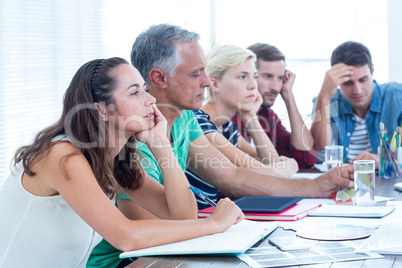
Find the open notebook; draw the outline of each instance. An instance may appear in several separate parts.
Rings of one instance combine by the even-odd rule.
[[[380,218],[385,216],[389,214],[396,209],[394,205],[380,205],[382,206],[374,205],[357,205],[339,204],[329,203],[327,204],[322,204],[322,206],[307,215],[312,216],[317,216],[340,217],[346,217],[369,218]]]
[[[160,255],[191,254],[235,254],[244,252],[258,241],[266,236],[277,228],[278,224],[274,222],[260,222],[244,220],[231,227],[223,233],[219,233],[200,237],[183,241],[142,249],[120,253],[120,258],[135,257],[143,256]]]

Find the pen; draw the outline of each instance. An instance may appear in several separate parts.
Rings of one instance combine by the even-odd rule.
[[[206,202],[210,204],[211,206],[216,207],[216,203],[213,201],[204,193],[199,189],[195,187],[191,186],[189,187],[192,191],[192,192],[198,196]]]
[[[391,140],[390,146],[391,150],[393,149],[396,135],[396,131],[395,131]]]

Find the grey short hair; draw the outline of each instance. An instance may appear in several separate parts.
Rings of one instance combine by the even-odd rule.
[[[180,53],[177,51],[176,42],[199,41],[199,33],[191,32],[180,27],[168,24],[160,24],[158,25],[153,25],[139,35],[134,42],[131,52],[131,62],[139,71],[147,84],[150,84],[149,72],[153,68],[159,68],[165,72],[166,72],[169,77],[173,77],[176,67],[182,63],[182,59]]]

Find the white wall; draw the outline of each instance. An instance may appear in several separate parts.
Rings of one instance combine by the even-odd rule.
[[[398,0],[388,0],[388,36],[389,58],[389,81],[396,81],[402,83],[402,18],[401,14],[402,8],[402,1]]]

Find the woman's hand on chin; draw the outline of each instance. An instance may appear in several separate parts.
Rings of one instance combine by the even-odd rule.
[[[149,146],[162,145],[169,143],[167,137],[167,121],[165,118],[156,106],[154,103],[153,107],[154,111],[154,125],[152,128],[138,132],[135,136],[138,141],[145,143]]]
[[[263,102],[262,96],[261,95],[257,88],[255,91],[256,97],[255,101],[254,101],[252,109],[247,111],[243,111],[243,109],[240,113],[242,122],[246,124],[250,118],[252,118],[257,115],[257,113],[259,110]]]

